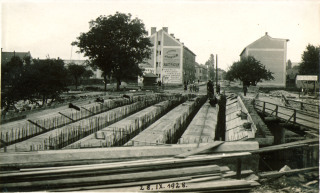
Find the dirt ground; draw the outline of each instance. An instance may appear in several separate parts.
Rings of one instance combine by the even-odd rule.
[[[284,175],[280,177],[274,178],[264,179],[260,179],[259,182],[261,185],[251,190],[250,193],[283,193],[294,193],[298,192],[309,193],[318,193],[319,191],[319,173],[317,172],[308,172],[304,173],[287,175]]]

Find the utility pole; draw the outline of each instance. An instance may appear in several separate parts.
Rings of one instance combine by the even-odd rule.
[[[218,56],[216,53],[216,88],[217,90],[218,82]]]

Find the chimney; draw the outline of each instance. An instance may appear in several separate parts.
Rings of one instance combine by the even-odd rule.
[[[168,27],[163,27],[163,29],[162,27],[163,31],[166,31],[164,32],[168,33]]]
[[[173,37],[174,37],[174,34],[173,33],[169,34]]]
[[[180,39],[177,38],[176,40],[180,42]]]
[[[151,34],[152,36],[155,32],[156,34],[156,27],[151,27]]]
[[[268,35],[268,32],[265,32],[265,35]]]

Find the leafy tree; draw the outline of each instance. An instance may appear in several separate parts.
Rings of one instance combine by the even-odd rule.
[[[316,47],[310,44],[308,44],[305,51],[303,52],[302,57],[302,61],[300,64],[299,73],[302,75],[319,75],[319,68],[320,46]]]
[[[8,63],[4,64],[1,65],[1,86],[2,90],[1,97],[1,106],[6,108],[4,109],[8,110],[16,101],[20,101],[23,96],[23,91],[21,91],[21,80],[23,72],[23,60],[20,58],[14,55]]]
[[[292,68],[292,63],[290,59],[289,59],[287,63],[286,70],[287,68],[287,70]]]
[[[72,45],[76,45],[80,48],[80,52],[89,57],[91,65],[98,67],[103,72],[105,85],[105,89],[106,91],[107,76],[113,76],[117,81],[117,88],[118,90],[122,79],[128,77],[142,75],[142,72],[138,65],[139,63],[143,63],[146,59],[150,57],[151,52],[150,48],[151,44],[149,39],[147,36],[147,32],[144,25],[139,18],[131,19],[131,14],[125,14],[117,12],[115,15],[103,16],[98,17],[97,19],[90,22],[90,30],[86,33],[82,33]]]
[[[215,79],[215,67],[214,69],[215,62],[214,55],[212,54],[210,54],[210,56],[208,60],[206,61],[205,65],[208,66],[208,79],[213,80]]]
[[[37,97],[42,98],[42,99],[43,104],[47,103],[47,99],[50,99],[55,100],[62,92],[66,90],[66,85],[68,78],[68,72],[66,68],[65,69],[63,60],[59,59],[47,59],[43,60],[33,60],[33,64],[32,66],[34,74],[34,80],[35,78],[38,82],[38,83],[34,85],[34,92],[35,91],[34,95]]]
[[[263,80],[272,80],[275,78],[271,75],[274,74],[269,70],[267,70],[263,64],[252,56],[247,56],[249,57],[244,57],[239,61],[233,63],[233,64],[228,71],[226,75],[226,78],[231,81],[235,79],[242,81],[244,85],[248,85],[249,86],[250,84],[254,86],[259,82]]]
[[[91,70],[86,70],[83,75],[84,78],[88,79],[94,75],[93,71]]]
[[[208,73],[209,79],[214,81],[215,79],[215,70],[213,66],[209,66],[208,71]]]
[[[85,75],[86,70],[85,66],[79,65],[72,63],[68,65],[68,70],[72,77],[74,78],[75,82],[76,90],[79,82],[79,80],[80,78]]]

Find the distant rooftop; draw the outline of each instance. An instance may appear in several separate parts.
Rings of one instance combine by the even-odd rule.
[[[9,62],[10,62],[11,58],[15,56],[16,56],[23,60],[26,56],[32,57],[31,56],[30,51],[26,52],[14,52],[16,51],[10,52],[5,52],[1,51],[1,64],[5,64]]]

